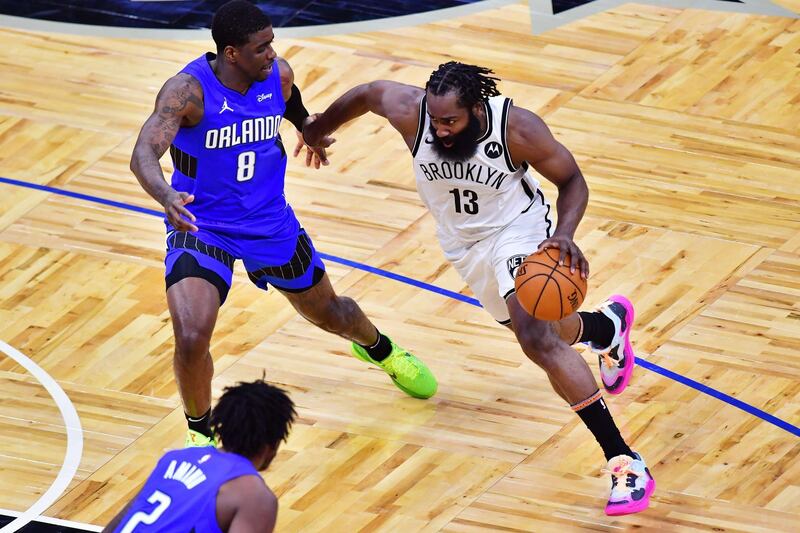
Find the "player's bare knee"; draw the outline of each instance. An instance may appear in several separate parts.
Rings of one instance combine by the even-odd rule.
[[[538,328],[526,328],[519,331],[515,331],[518,341],[527,357],[539,366],[546,370],[556,363],[558,351],[558,340],[552,332]]]
[[[177,358],[189,361],[205,356],[208,352],[210,344],[210,334],[199,329],[195,328],[186,328],[175,331],[176,348],[175,353]]]

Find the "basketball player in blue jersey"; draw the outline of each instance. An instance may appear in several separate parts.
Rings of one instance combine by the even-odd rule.
[[[287,156],[278,130],[284,116],[299,129],[308,115],[288,63],[277,56],[272,46],[274,35],[269,17],[246,0],[234,0],[221,6],[212,20],[212,34],[218,52],[202,55],[165,83],[157,97],[154,111],[143,125],[132,155],[131,169],[144,189],[165,208],[166,218],[166,276],[167,298],[175,335],[174,371],[188,422],[187,445],[205,445],[212,442],[209,420],[213,362],[208,350],[218,312],[230,289],[234,260],[242,259],[251,281],[264,291],[271,285],[282,293],[302,316],[319,327],[352,341],[352,353],[359,359],[381,367],[401,390],[416,398],[428,398],[434,394],[438,384],[425,364],[381,334],[352,299],[335,295],[321,259],[284,196],[284,184]],[[169,185],[165,180],[158,160],[169,149],[175,169]],[[327,164],[324,148],[308,153],[307,164]]]
[[[626,297],[615,294],[595,312],[578,312],[558,322],[537,320],[522,309],[514,292],[514,273],[527,255],[548,248],[559,248],[561,264],[569,254],[572,272],[579,268],[583,277],[588,277],[589,265],[573,238],[588,201],[588,186],[570,151],[556,141],[543,121],[533,113],[514,106],[510,99],[501,96],[489,69],[453,62],[441,65],[430,77],[425,89],[388,81],[379,81],[355,87],[336,100],[323,114],[307,118],[303,132],[306,143],[321,148],[330,145],[327,136],[343,124],[369,111],[386,118],[403,138],[412,154],[418,192],[437,222],[437,235],[446,256],[493,318],[513,331],[525,354],[546,372],[555,391],[571,406],[598,441],[608,462],[607,472],[612,475],[612,489],[605,512],[611,516],[645,510],[656,485],[640,455],[632,451],[619,432],[585,360],[569,345],[586,341],[598,355],[602,384],[609,394],[620,394],[629,383],[635,359],[629,338],[635,311]],[[558,187],[558,223],[551,234],[550,208],[529,166]]]
[[[294,404],[283,390],[259,380],[226,388],[211,416],[211,427],[221,442],[221,450],[212,446],[187,448],[168,452],[161,458],[139,493],[109,524],[103,531],[107,533],[185,532],[207,533],[214,532],[249,533],[273,531],[277,517],[278,503],[276,496],[266,485],[258,472],[267,469],[277,452],[280,443],[285,440],[295,416]]]

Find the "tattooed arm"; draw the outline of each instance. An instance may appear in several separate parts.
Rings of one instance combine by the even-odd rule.
[[[194,196],[185,192],[177,192],[166,182],[159,161],[174,140],[180,127],[190,127],[199,123],[203,115],[203,100],[202,87],[196,79],[186,74],[178,74],[166,82],[157,96],[154,110],[142,127],[132,154],[130,168],[145,191],[163,206],[169,222],[179,231],[197,231],[197,227],[188,221],[194,222],[195,218],[184,206],[194,200]]]

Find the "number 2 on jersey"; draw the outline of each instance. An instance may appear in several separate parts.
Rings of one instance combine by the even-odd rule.
[[[135,513],[125,525],[120,533],[132,533],[139,524],[151,525],[155,523],[171,503],[171,498],[167,495],[157,490],[151,494],[147,501],[152,504],[158,504],[153,510],[148,513],[141,511]]]
[[[454,194],[455,208],[456,213],[462,213],[462,211],[467,214],[473,215],[478,213],[479,207],[477,203],[478,196],[476,192],[468,189],[461,191],[457,188],[455,188],[447,192]]]
[[[250,180],[254,176],[256,156],[255,151],[246,151],[240,153],[238,157],[237,176],[237,181],[241,182]]]

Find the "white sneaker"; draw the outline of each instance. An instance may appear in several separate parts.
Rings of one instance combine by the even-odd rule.
[[[649,505],[649,499],[655,489],[655,482],[644,461],[638,453],[634,453],[634,459],[626,455],[621,455],[611,458],[608,463],[608,467],[602,472],[611,474],[612,480],[611,493],[605,511],[607,515],[612,516],[636,513],[645,510]]]
[[[635,363],[635,356],[630,341],[630,332],[634,318],[634,309],[632,304],[626,297],[619,295],[613,295],[599,307],[598,311],[604,314],[614,323],[615,332],[609,347],[597,347],[592,342],[588,342],[592,351],[598,354],[599,365],[602,383],[608,393],[616,395],[621,394],[630,381]]]

